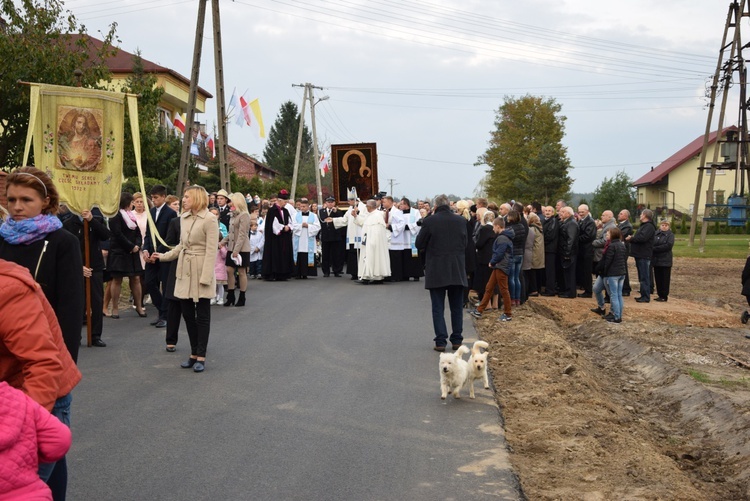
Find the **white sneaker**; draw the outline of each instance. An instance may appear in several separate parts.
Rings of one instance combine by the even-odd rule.
[[[217,303],[217,302],[216,298],[212,298],[210,301],[210,305],[216,305]]]
[[[215,304],[219,305],[223,305],[225,302],[224,298],[220,298],[218,299],[217,299]]]

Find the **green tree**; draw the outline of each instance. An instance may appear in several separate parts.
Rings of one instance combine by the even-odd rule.
[[[632,185],[632,180],[624,171],[620,171],[611,179],[605,178],[596,189],[591,201],[592,205],[591,209],[594,214],[598,215],[605,210],[612,210],[616,216],[620,210],[625,209],[629,210],[631,214],[635,214],[636,202],[636,190]]]
[[[282,104],[273,126],[269,130],[268,138],[263,153],[266,164],[279,172],[282,178],[287,182],[292,180],[296,153],[300,114],[296,104],[290,100]],[[310,181],[314,182],[315,177],[312,141],[307,127],[303,125],[303,133],[298,176],[298,184],[304,184]]]
[[[0,61],[3,65],[0,74],[0,167],[10,168],[21,164],[29,120],[29,91],[27,87],[17,84],[18,80],[72,86],[79,84],[73,72],[80,69],[83,73],[80,82],[83,87],[97,88],[100,81],[108,81],[112,77],[104,61],[113,54],[112,43],[115,37],[115,24],[104,37],[102,48],[96,49],[91,48],[84,25],[79,25],[72,13],[63,10],[63,2],[59,0],[0,0],[0,14],[8,23],[6,30],[0,33]]]
[[[555,100],[527,95],[520,98],[506,97],[496,114],[495,129],[491,134],[488,148],[478,161],[488,166],[486,188],[488,197],[500,200],[516,199],[525,202],[536,200],[550,200],[568,193],[572,180],[568,175],[570,165],[566,148],[562,145],[565,117],[560,115],[561,107]]]
[[[169,187],[173,193],[176,187],[176,180],[181,156],[182,142],[174,133],[159,125],[158,114],[158,106],[165,90],[157,85],[156,75],[145,73],[139,49],[134,56],[132,73],[127,79],[122,91],[138,95],[138,119],[140,135],[141,163],[144,177],[157,179]],[[126,109],[126,115],[124,145],[124,165],[123,172],[126,177],[136,177],[137,175],[130,123],[131,117]]]

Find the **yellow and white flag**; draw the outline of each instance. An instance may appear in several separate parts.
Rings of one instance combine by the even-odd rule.
[[[61,200],[76,214],[97,205],[105,216],[112,216],[118,212],[122,180],[124,124],[124,104],[128,95],[123,93],[72,87],[31,83],[31,111],[23,163],[26,165],[33,136],[35,166],[49,175],[59,191]]]

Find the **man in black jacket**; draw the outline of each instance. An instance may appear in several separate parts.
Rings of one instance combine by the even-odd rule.
[[[463,342],[463,290],[468,284],[465,266],[465,255],[468,238],[468,232],[466,219],[450,212],[450,202],[446,195],[440,195],[435,198],[435,210],[433,216],[424,219],[421,229],[414,244],[425,261],[425,288],[429,290],[432,305],[435,351],[445,351],[449,336],[444,316],[445,298],[447,292],[451,315],[452,333],[449,338],[455,351]]]
[[[162,263],[158,260],[149,259],[153,252],[164,253],[170,249],[157,239],[152,241],[150,228],[148,227],[142,251],[143,257],[146,262],[145,271],[145,290],[151,296],[152,302],[158,311],[158,318],[150,324],[158,328],[164,328],[167,324],[168,303],[163,298],[169,271],[169,263]],[[167,191],[164,185],[155,185],[150,192],[151,199],[154,205],[150,210],[151,219],[155,222],[155,231],[162,239],[166,236],[170,222],[178,215],[166,203]]]
[[[626,250],[630,253],[630,244],[626,242],[626,239],[633,234],[633,229],[629,219],[630,217],[630,212],[626,209],[622,209],[618,215],[618,227],[621,231],[623,241],[625,242]],[[630,296],[631,292],[631,288],[629,278],[629,274],[627,266],[626,267],[625,277],[622,296],[625,297]]]
[[[95,208],[90,211],[83,211],[80,217],[70,212],[66,208],[60,216],[64,228],[79,239],[83,260],[85,264],[85,248],[84,219],[88,221],[89,237],[89,268],[84,267],[84,277],[90,278],[91,302],[92,346],[106,347],[106,343],[101,338],[103,327],[103,273],[105,265],[102,253],[101,242],[110,240],[110,232],[99,209]],[[85,318],[86,312],[83,312]]]
[[[594,252],[593,251],[593,242],[596,238],[596,223],[590,214],[589,207],[583,204],[578,207],[578,213],[579,217],[578,226],[579,230],[578,237],[577,271],[579,274],[579,282],[583,289],[582,293],[578,294],[578,297],[588,298],[592,298],[592,273]]]
[[[630,245],[630,255],[634,257],[638,273],[638,277],[640,284],[640,297],[636,298],[636,302],[650,302],[651,287],[650,282],[650,265],[656,228],[652,221],[653,217],[653,212],[648,209],[644,209],[641,213],[640,217],[641,225],[638,231],[633,235],[629,236],[626,240]]]
[[[545,256],[545,289],[542,296],[555,296],[557,291],[556,282],[556,278],[557,270],[556,265],[559,231],[559,222],[554,213],[554,207],[547,206],[543,209],[545,217],[543,228]]]
[[[566,298],[576,298],[576,265],[578,246],[578,225],[573,216],[574,214],[572,207],[562,207],[559,212],[560,219],[560,223],[558,243],[558,254],[560,259],[563,272],[563,282],[559,297]]]
[[[321,224],[321,229],[319,235],[321,246],[321,267],[324,277],[329,277],[332,267],[334,276],[340,277],[343,272],[344,259],[345,255],[345,228],[336,229],[331,218],[336,218],[343,217],[345,213],[336,207],[334,197],[328,197],[325,201],[325,207],[320,209],[317,214]]]

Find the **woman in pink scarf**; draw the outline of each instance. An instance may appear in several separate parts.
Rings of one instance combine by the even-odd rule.
[[[142,288],[139,276],[143,273],[140,257],[140,251],[142,244],[142,238],[135,214],[130,210],[132,205],[133,197],[130,193],[122,193],[119,205],[120,209],[119,213],[109,220],[111,234],[110,243],[110,250],[108,256],[107,269],[112,276],[111,294],[113,303],[111,318],[115,319],[119,318],[119,299],[123,277],[129,277],[131,291],[133,295],[137,314],[142,317],[146,316],[142,303]]]

